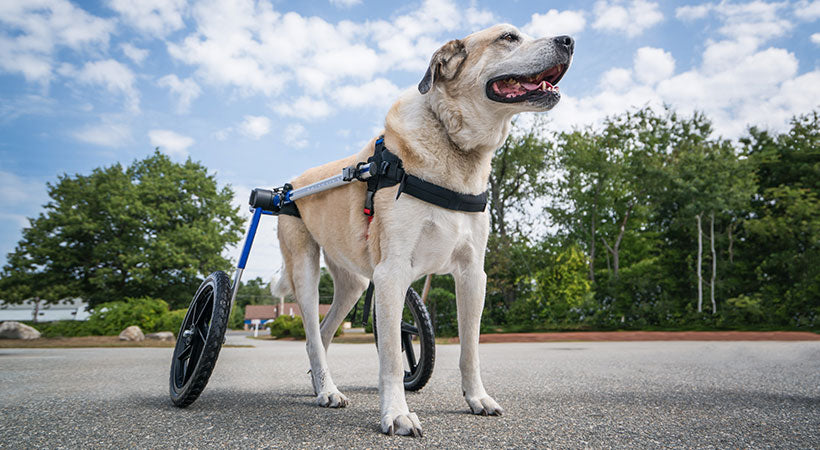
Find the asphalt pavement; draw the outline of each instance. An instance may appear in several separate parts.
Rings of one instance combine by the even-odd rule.
[[[303,342],[253,341],[234,334],[227,342],[256,345],[251,348],[223,348],[211,381],[200,398],[186,410],[173,407],[167,395],[171,348],[54,349],[0,349],[0,448],[186,448],[518,448],[820,448],[820,342],[597,342],[481,344],[482,370],[487,390],[506,409],[503,417],[472,416],[461,396],[457,345],[438,345],[436,366],[429,384],[418,393],[408,393],[409,407],[420,416],[424,438],[386,436],[378,432],[377,352],[373,344],[333,344],[328,360],[338,387],[351,399],[351,406],[334,411],[314,405]]]

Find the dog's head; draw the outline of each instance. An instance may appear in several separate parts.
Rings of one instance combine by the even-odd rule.
[[[505,24],[495,26],[472,34],[463,39],[448,42],[433,55],[428,69],[418,88],[420,93],[427,94],[432,90],[451,98],[459,97],[463,100],[469,100],[475,106],[495,111],[501,110],[509,114],[527,111],[546,111],[554,107],[560,99],[557,84],[569,68],[574,50],[574,41],[569,35],[537,39],[531,38],[511,25]]]

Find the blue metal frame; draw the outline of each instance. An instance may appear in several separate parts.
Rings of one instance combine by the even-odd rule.
[[[273,205],[277,208],[301,198],[355,181],[365,180],[371,177],[371,164],[361,164],[354,167],[348,167],[342,170],[342,174],[322,180],[298,189],[292,189],[282,192],[282,188],[276,190],[272,200]],[[260,220],[262,215],[278,215],[273,211],[265,210],[261,207],[252,208],[253,215],[234,277],[232,287],[231,310],[235,300],[242,274],[246,266]]]
[[[256,208],[252,217],[250,226],[239,261],[238,266],[240,270],[245,268],[258,226],[263,210],[262,208]]]

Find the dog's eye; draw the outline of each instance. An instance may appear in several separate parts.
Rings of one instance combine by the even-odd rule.
[[[500,40],[504,40],[510,42],[516,42],[520,39],[519,36],[513,33],[508,32],[504,34],[499,37]]]

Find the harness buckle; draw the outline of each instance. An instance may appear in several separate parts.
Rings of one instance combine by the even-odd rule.
[[[364,204],[363,213],[367,216],[372,217],[374,213],[373,208],[373,197],[375,192],[368,190],[366,193],[365,206]]]
[[[355,166],[349,166],[342,169],[342,177],[345,182],[351,181],[354,179],[358,179],[359,165]]]
[[[363,177],[362,167],[370,163],[366,161],[362,161],[357,163],[355,167],[355,178],[359,181],[366,182],[368,178],[372,178],[373,174],[372,166],[371,165],[367,172],[369,176]]]

